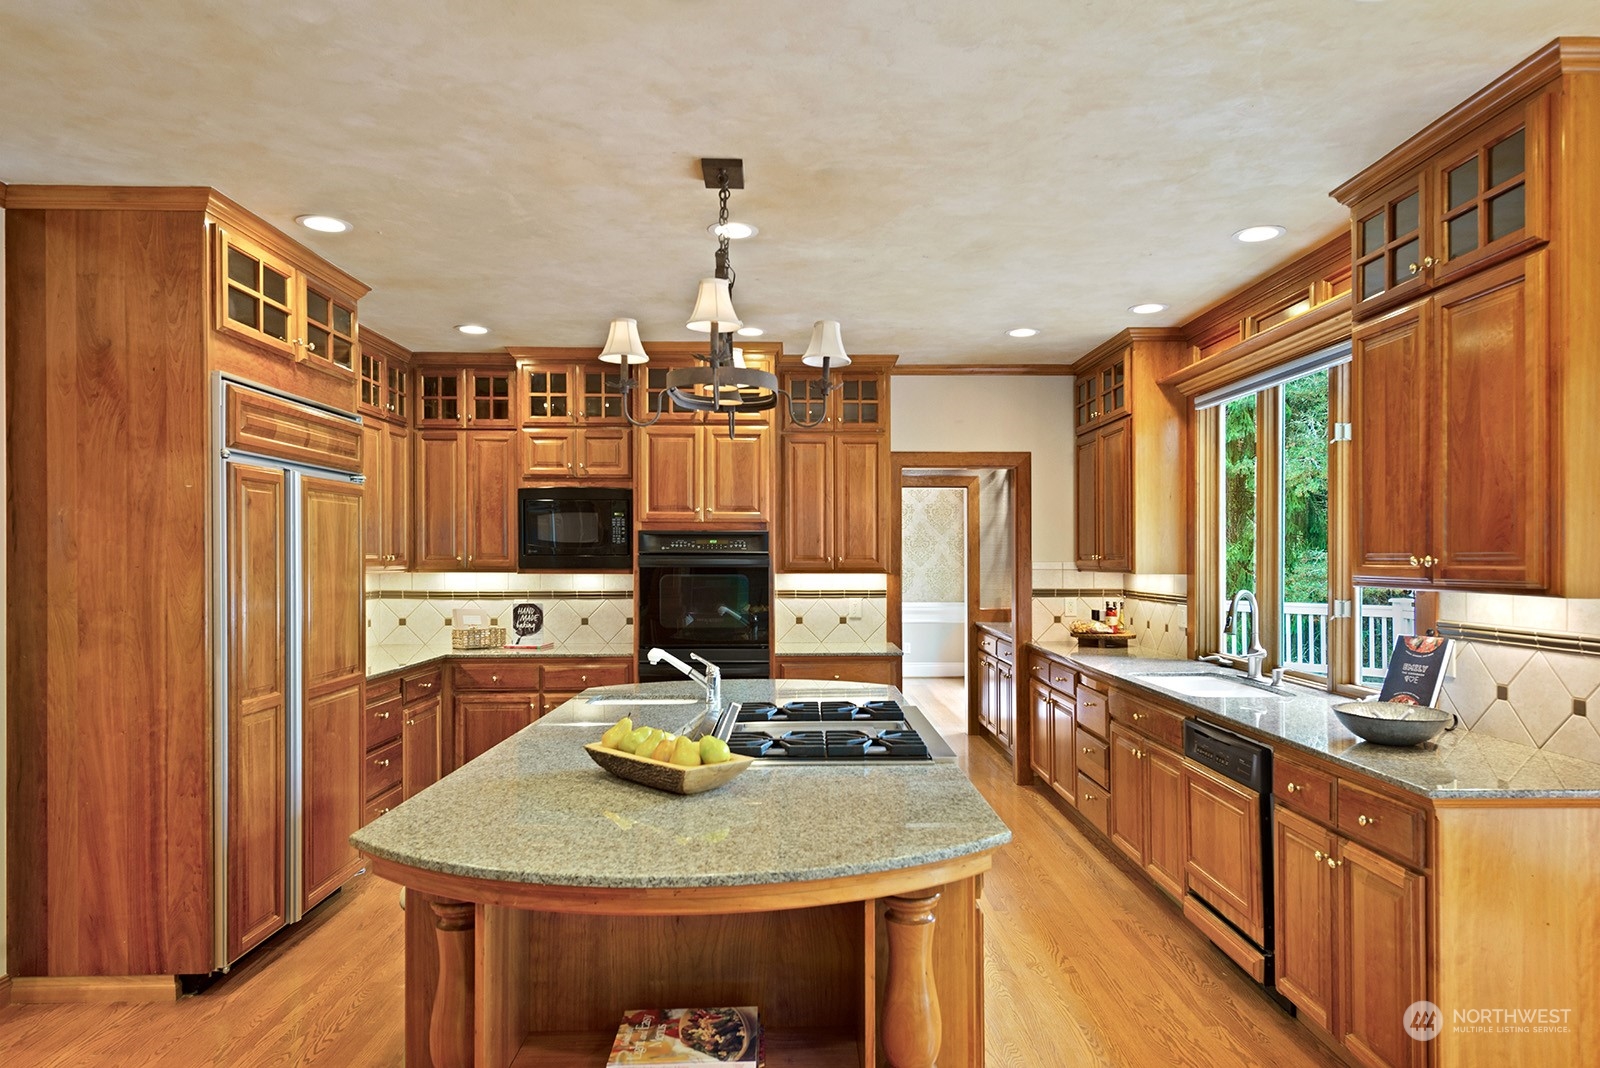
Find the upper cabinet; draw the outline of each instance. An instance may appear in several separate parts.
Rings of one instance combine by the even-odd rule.
[[[818,369],[800,366],[798,359],[784,361],[780,378],[792,395],[784,406],[777,549],[779,571],[882,572],[889,566],[889,520],[891,515],[889,421],[890,372],[897,356],[862,356],[833,376],[835,388],[823,397]],[[818,423],[806,428],[802,422]]]
[[[1548,194],[1547,166],[1549,129],[1547,97],[1540,95],[1519,103],[1468,131],[1426,161],[1351,203],[1356,317],[1361,318],[1397,304],[1474,269],[1518,254],[1547,238]]]
[[[416,424],[420,427],[472,429],[510,428],[515,425],[517,413],[514,401],[513,380],[516,372],[508,367],[478,367],[444,366],[431,362],[418,368],[416,376]],[[471,360],[475,354],[461,354],[458,358],[463,361]]]
[[[1600,395],[1600,323],[1584,296],[1600,291],[1600,142],[1590,135],[1600,120],[1600,69],[1593,61],[1600,39],[1563,38],[1553,42],[1333,192],[1351,210],[1354,260],[1354,579],[1361,584],[1538,592],[1567,597],[1600,597],[1600,545],[1592,537],[1592,517],[1600,507],[1600,436],[1593,433],[1592,399]]]
[[[237,229],[216,226],[217,257],[219,265],[216,316],[217,329],[310,368],[354,379],[357,373],[356,354],[358,350],[356,303],[359,295],[319,280],[308,269],[278,255]]]
[[[368,329],[363,332],[359,361],[360,366],[358,400],[360,413],[403,425],[409,425],[411,416],[410,401],[411,394],[410,353],[386,338]]]
[[[1190,347],[1177,330],[1129,329],[1106,342],[1076,364],[1074,392],[1077,433],[1076,565],[1082,570],[1175,574],[1185,569],[1183,410],[1176,393],[1162,388],[1157,380],[1183,365]]]
[[[522,478],[532,480],[567,479],[626,481],[632,476],[632,432],[623,409],[624,401],[620,367],[600,363],[591,353],[581,358],[551,358],[533,350],[512,348],[511,353],[517,357],[518,396],[524,402],[520,412],[522,463]]]

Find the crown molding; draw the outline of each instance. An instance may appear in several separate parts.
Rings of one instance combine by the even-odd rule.
[[[1072,376],[1072,366],[1064,363],[1040,363],[1034,364],[1008,363],[1004,364],[916,364],[895,366],[891,372],[892,376],[940,376],[963,375],[1033,376]]]

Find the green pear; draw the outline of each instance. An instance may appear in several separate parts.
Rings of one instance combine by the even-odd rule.
[[[711,735],[706,735],[699,740],[699,762],[703,764],[716,764],[728,761],[731,755],[727,742]]]
[[[663,762],[669,762],[674,754],[677,738],[670,734],[666,734],[661,737],[653,751],[649,754],[652,759]]]
[[[633,730],[632,717],[624,716],[603,734],[600,743],[604,747],[612,749],[620,749],[622,740],[626,738]]]
[[[701,764],[700,745],[686,737],[681,737],[676,740],[670,759],[671,763],[684,766],[697,766]]]
[[[646,726],[634,729],[620,742],[618,747],[622,752],[637,753],[638,749],[649,741],[655,729]]]

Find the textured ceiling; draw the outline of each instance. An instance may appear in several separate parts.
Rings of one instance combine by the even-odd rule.
[[[839,318],[850,351],[901,353],[903,362],[1054,361],[1073,358],[1124,326],[1175,324],[1288,255],[1316,244],[1345,221],[1327,191],[1556,35],[1600,33],[1594,0],[1257,0],[1251,3],[1168,0],[767,0],[745,3],[705,0],[236,2],[0,0],[0,182],[214,185],[372,285],[363,320],[414,350],[534,344],[599,346],[610,317],[636,316],[646,340],[682,340],[696,280],[711,271],[716,195],[698,180],[699,156],[744,157],[748,189],[733,194],[733,213],[762,231],[734,248],[739,313],[797,351],[815,318]],[[356,230],[337,237],[307,233],[292,221],[306,211],[347,217]],[[1229,234],[1253,223],[1283,224],[1288,238],[1243,247]],[[1131,317],[1126,307],[1147,300],[1171,305],[1161,316]],[[469,320],[494,328],[480,343],[451,329]],[[1004,336],[1018,324],[1042,331],[1025,342]]]

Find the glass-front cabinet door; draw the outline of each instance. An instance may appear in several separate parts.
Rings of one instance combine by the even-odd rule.
[[[384,393],[385,387],[385,367],[382,359],[375,354],[363,351],[360,358],[359,401],[361,408],[375,412],[383,412],[387,411]]]
[[[1440,279],[1488,258],[1524,238],[1542,238],[1544,200],[1532,167],[1533,157],[1542,150],[1542,127],[1538,121],[1542,113],[1519,111],[1458,144],[1441,158],[1434,172],[1434,186],[1442,208],[1438,222],[1439,263],[1434,272]]]
[[[293,332],[296,318],[294,272],[290,266],[249,241],[219,228],[221,265],[223,274],[218,322],[221,330],[261,343],[290,356],[297,355],[297,335]]]
[[[385,368],[387,380],[386,409],[389,413],[402,421],[408,420],[410,413],[410,397],[408,368],[396,364],[386,364]]]
[[[467,423],[473,427],[512,426],[512,380],[515,372],[509,370],[501,371],[473,370],[467,372],[469,391],[467,414]]]
[[[357,327],[354,303],[341,301],[325,288],[308,280],[304,284],[304,357],[307,361],[331,366],[347,372],[355,370],[356,331]]]
[[[1125,351],[1080,375],[1076,380],[1074,394],[1075,428],[1081,430],[1128,411],[1127,355]]]
[[[463,411],[461,392],[462,373],[454,369],[446,370],[421,370],[418,374],[419,399],[420,403],[418,426],[461,426]]]
[[[622,369],[608,367],[591,369],[586,367],[575,373],[579,383],[578,414],[580,421],[586,424],[625,423],[623,408]]]
[[[568,425],[573,422],[572,391],[572,370],[564,366],[559,368],[543,367],[528,368],[522,372],[526,402],[523,422],[530,425],[551,424]]]
[[[1354,288],[1358,304],[1413,290],[1421,286],[1434,262],[1432,251],[1425,246],[1427,231],[1423,225],[1425,185],[1420,176],[1414,176],[1357,205],[1354,214]]]

